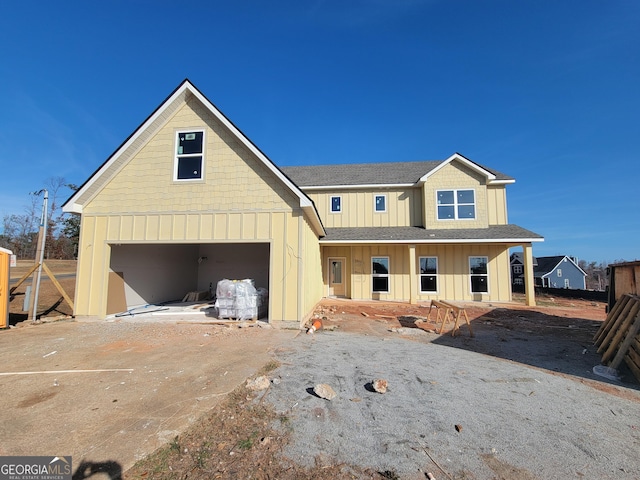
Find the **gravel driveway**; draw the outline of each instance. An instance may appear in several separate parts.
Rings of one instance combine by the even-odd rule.
[[[438,478],[494,479],[566,479],[571,478],[640,479],[640,395],[637,384],[613,384],[588,373],[576,376],[536,366],[550,364],[548,347],[536,344],[536,335],[525,336],[520,332],[494,334],[495,345],[510,343],[513,356],[518,357],[518,337],[529,358],[525,363],[477,352],[489,349],[488,330],[475,326],[477,337],[441,337],[416,329],[402,329],[391,332],[383,326],[365,332],[321,331],[313,335],[300,334],[278,357],[282,365],[273,375],[277,378],[266,397],[278,411],[289,418],[293,438],[284,455],[305,465],[345,463],[374,468],[392,478],[423,479],[428,471]],[[336,391],[337,397],[330,401],[317,397],[311,389],[318,383],[326,383]],[[573,344],[574,356],[593,361],[597,356],[593,347]],[[371,390],[370,381],[380,378],[388,381],[388,391],[383,394]],[[544,358],[534,358],[538,348]],[[566,369],[558,358],[555,363]]]

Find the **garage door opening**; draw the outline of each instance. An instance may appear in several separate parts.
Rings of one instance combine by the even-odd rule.
[[[212,243],[208,244],[111,244],[110,267],[107,306],[107,314],[116,314],[139,306],[181,301],[187,292],[211,290],[214,295],[218,281],[225,279],[235,280],[252,279],[256,288],[261,287],[269,290],[270,247],[268,243],[249,243],[233,244]]]

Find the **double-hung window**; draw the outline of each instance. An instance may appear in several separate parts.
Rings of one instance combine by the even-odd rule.
[[[437,257],[419,257],[420,267],[420,293],[437,293],[437,282],[438,266]]]
[[[174,180],[186,181],[191,180],[200,180],[203,178],[204,138],[204,130],[193,130],[191,131],[180,131],[176,132],[176,151],[174,171]]]
[[[479,256],[475,257],[469,257],[469,267],[470,275],[471,293],[488,293],[488,257],[484,256]]]
[[[389,257],[372,257],[372,291],[380,293],[389,293]]]
[[[438,220],[453,220],[476,219],[475,204],[475,191],[471,189],[465,189],[463,190],[440,190],[436,192],[437,200],[437,216]]]

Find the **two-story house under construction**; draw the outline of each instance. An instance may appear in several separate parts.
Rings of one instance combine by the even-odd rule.
[[[278,167],[196,88],[186,79],[116,150],[63,206],[64,211],[82,215],[75,306],[75,314],[104,316],[137,305],[180,299],[186,291],[205,290],[222,278],[250,278],[269,291],[268,317],[272,321],[302,321],[322,297],[333,296],[357,299],[417,302],[439,299],[454,301],[511,301],[509,247],[522,246],[528,304],[534,304],[531,242],[543,241],[542,236],[508,222],[506,188],[514,179],[455,153],[445,160],[392,163]]]

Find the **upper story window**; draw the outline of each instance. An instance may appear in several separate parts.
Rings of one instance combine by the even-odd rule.
[[[386,212],[386,195],[375,195],[374,200],[374,206],[375,212]]]
[[[339,196],[331,196],[330,201],[330,211],[333,213],[339,213],[342,211],[341,208],[341,197]]]
[[[437,198],[437,216],[438,220],[451,220],[472,219],[476,219],[475,206],[475,190],[467,189],[465,190],[440,190],[436,192]]]
[[[193,130],[195,131],[180,131],[176,132],[176,152],[174,172],[174,180],[199,180],[203,178],[203,163],[204,131]]]
[[[562,277],[562,269],[558,268],[557,271],[557,277]]]
[[[523,266],[521,265],[514,265],[513,268],[513,273],[516,274],[522,274],[523,272]]]

